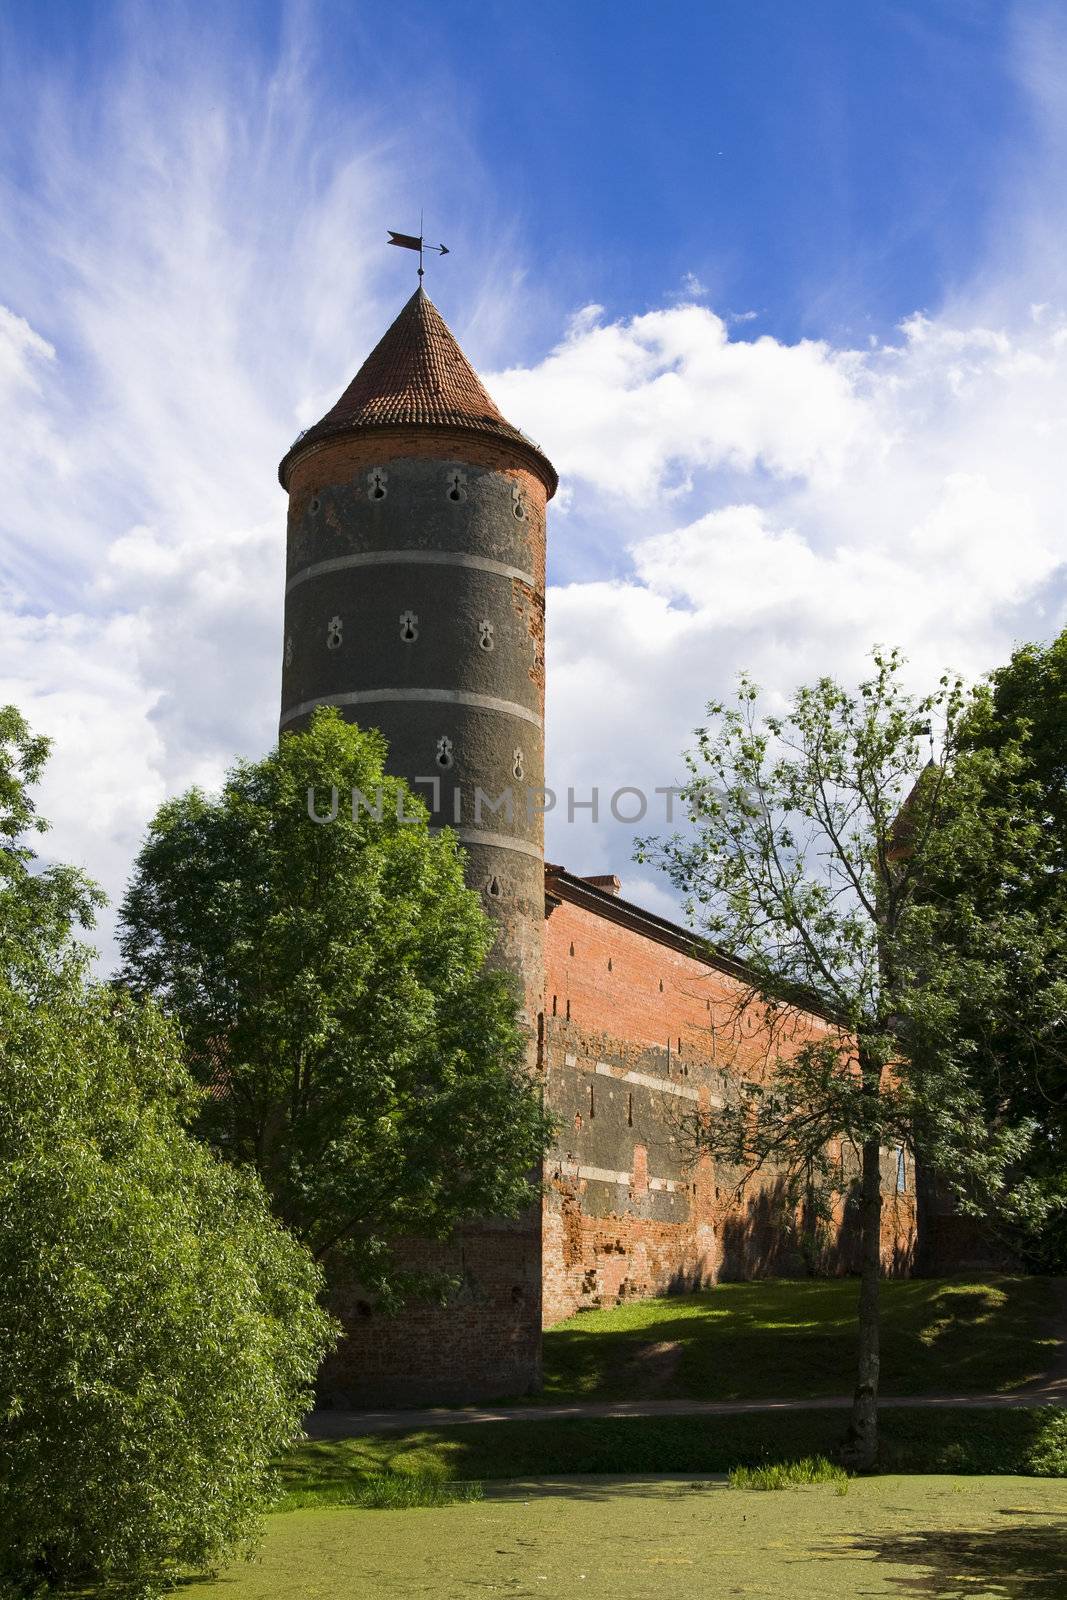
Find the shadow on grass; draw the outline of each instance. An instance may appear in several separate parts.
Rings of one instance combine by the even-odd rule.
[[[675,1478],[724,1473],[738,1466],[761,1467],[816,1454],[836,1460],[847,1420],[840,1412],[797,1408],[774,1413],[742,1413],[712,1418],[697,1416],[594,1418],[477,1424],[302,1443],[279,1464],[283,1508],[344,1503],[366,1477],[382,1472],[456,1480],[533,1479],[580,1473],[601,1477],[666,1475]],[[1067,1413],[1052,1407],[987,1411],[959,1408],[902,1408],[886,1411],[881,1418],[881,1470],[902,1473],[1018,1474],[1067,1478]]]
[[[853,1541],[846,1552],[850,1558],[862,1553],[880,1564],[921,1568],[920,1572],[882,1573],[903,1594],[935,1600],[953,1600],[969,1592],[993,1600],[1063,1600],[1067,1595],[1067,1524],[1058,1518],[1051,1526],[1036,1526],[1020,1523],[1003,1528],[974,1531],[935,1529],[869,1535]],[[838,1557],[845,1553],[838,1547],[831,1552]]]
[[[639,1395],[640,1353],[671,1342],[681,1351],[675,1372],[655,1391],[663,1396],[716,1399],[813,1398],[848,1392],[855,1367],[858,1284],[850,1279],[725,1283],[715,1289],[583,1313],[548,1331],[544,1341],[545,1387],[538,1399],[619,1398]],[[1007,1393],[1046,1371],[1056,1358],[1057,1343],[1049,1325],[1055,1301],[1050,1280],[990,1276],[982,1280],[891,1280],[884,1283],[882,1387],[884,1395]]]

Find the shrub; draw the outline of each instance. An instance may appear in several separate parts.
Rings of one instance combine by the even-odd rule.
[[[1027,1472],[1035,1476],[1067,1478],[1067,1411],[1060,1407],[1050,1406],[1041,1409],[1035,1438],[1030,1445],[1026,1461]]]
[[[272,1456],[296,1435],[331,1327],[318,1305],[319,1274],[308,1253],[274,1222],[258,1179],[223,1164],[185,1130],[198,1098],[179,1061],[176,1037],[156,1009],[86,983],[74,955],[32,994],[0,977],[0,1580],[15,1595],[69,1583],[105,1580],[148,1589],[178,1568],[204,1568],[249,1540],[270,1485]]]

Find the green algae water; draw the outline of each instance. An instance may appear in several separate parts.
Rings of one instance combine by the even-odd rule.
[[[449,1507],[403,1510],[326,1509],[274,1515],[258,1558],[182,1591],[191,1600],[455,1600],[498,1595],[574,1600],[660,1600],[684,1593],[686,1600],[720,1600],[733,1596],[818,1600],[905,1596],[943,1600],[1067,1600],[1067,1482],[1055,1478],[907,1476],[855,1479],[844,1497],[826,1483],[774,1493],[735,1490],[718,1480],[619,1480],[587,1477],[486,1485],[484,1502]]]

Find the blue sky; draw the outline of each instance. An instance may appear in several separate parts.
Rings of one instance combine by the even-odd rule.
[[[168,794],[270,744],[277,710],[284,503],[273,470],[292,435],[327,408],[412,288],[412,258],[384,246],[386,228],[425,228],[452,250],[427,286],[508,415],[549,449],[563,476],[550,530],[549,767],[558,787],[669,782],[703,703],[748,665],[778,699],[816,671],[855,677],[872,642],[902,643],[918,685],[946,663],[977,675],[1021,640],[1064,626],[1063,459],[1067,458],[1067,292],[1064,280],[1067,15],[1045,3],[735,0],[716,3],[335,3],[111,6],[41,1],[0,14],[0,424],[12,442],[0,467],[0,689],[58,741],[46,795],[56,853],[80,860],[117,895],[148,814]],[[630,830],[551,824],[549,853],[578,871],[620,870],[635,896],[666,910],[665,890],[630,866]]]
[[[499,230],[521,255],[531,302],[500,353],[509,359],[537,357],[545,305],[600,300],[613,315],[657,306],[691,272],[724,310],[760,310],[760,327],[782,338],[880,336],[968,276],[995,223],[1001,197],[1034,136],[1033,107],[1017,67],[1041,5],[1018,9],[999,0],[874,0],[858,6],[850,0],[713,0],[700,4],[543,0],[531,7],[491,0],[411,0],[407,3],[121,7],[43,0],[11,11],[4,29],[6,96],[15,109],[8,169],[30,187],[40,178],[21,143],[22,114],[42,83],[65,86],[65,111],[87,139],[98,135],[109,96],[132,60],[169,90],[187,81],[213,84],[218,100],[240,100],[242,78],[267,82],[284,60],[305,62],[313,114],[326,144],[358,127],[404,174],[401,210],[420,197],[437,232],[452,234],[460,261],[448,267],[460,295],[466,284],[463,262]],[[358,214],[349,219],[353,244],[378,243],[384,219]]]

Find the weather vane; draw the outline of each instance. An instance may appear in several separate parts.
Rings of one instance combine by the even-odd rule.
[[[426,243],[422,233],[422,219],[420,215],[420,236],[413,236],[389,230],[389,243],[399,247],[417,251],[419,255],[418,277],[421,285],[424,274],[423,255],[425,250],[437,251],[442,257],[450,252],[444,244],[431,245]]]

